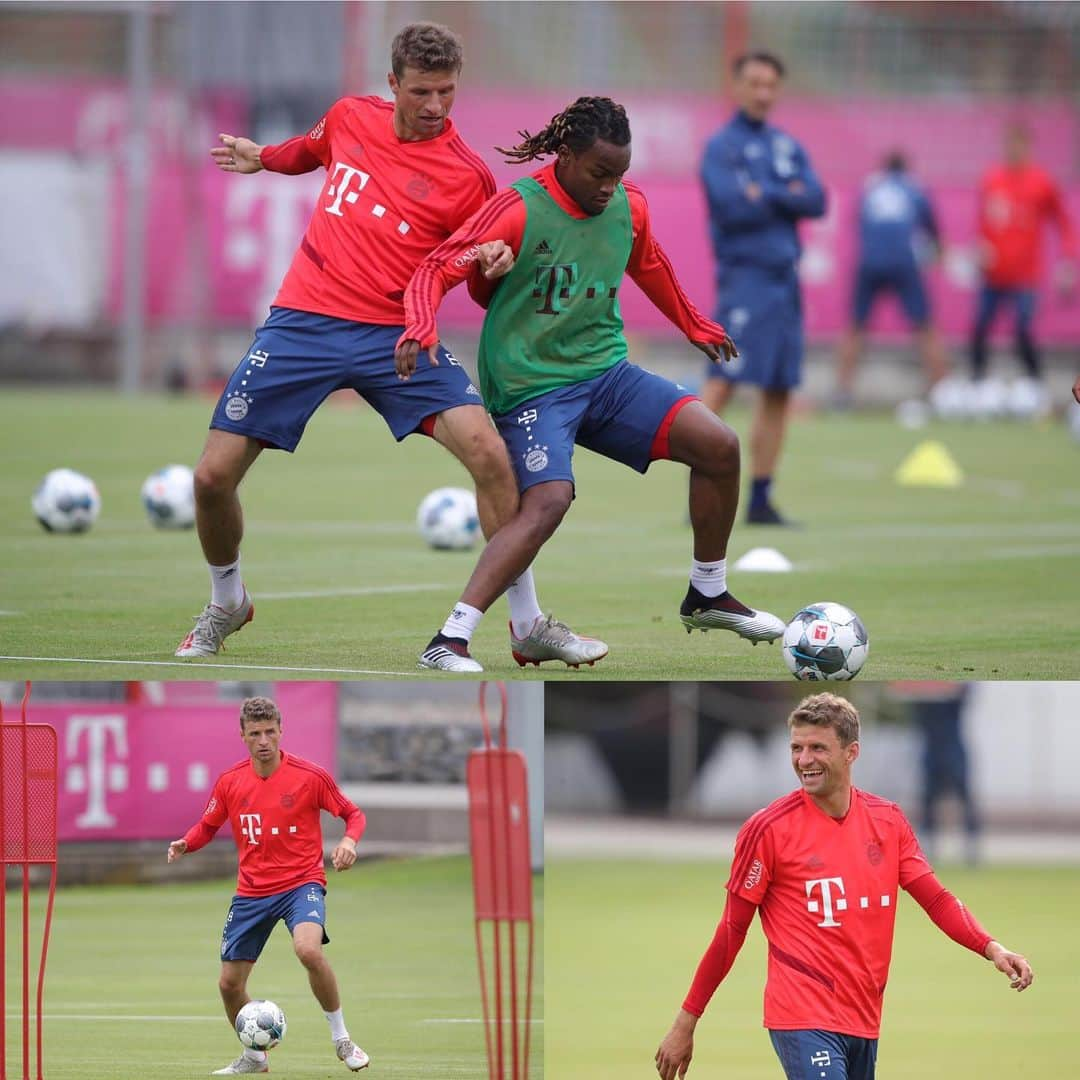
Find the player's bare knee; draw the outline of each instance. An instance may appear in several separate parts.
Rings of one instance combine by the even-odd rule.
[[[210,503],[231,496],[238,486],[232,470],[223,463],[204,457],[196,466],[194,473],[194,490],[197,503]]]
[[[235,972],[221,972],[218,985],[221,996],[226,999],[231,998],[244,993],[246,986],[246,974]]]
[[[323,958],[323,953],[321,945],[314,943],[295,943],[294,946],[296,957],[305,968],[317,968],[321,965]]]
[[[571,505],[573,490],[569,485],[553,485],[545,484],[528,490],[522,498],[521,505],[521,514],[527,521],[531,532],[546,539],[554,533]]]
[[[463,461],[478,488],[496,491],[503,489],[514,491],[515,485],[513,474],[504,443],[492,429],[490,435],[479,433],[470,439],[467,451]]]

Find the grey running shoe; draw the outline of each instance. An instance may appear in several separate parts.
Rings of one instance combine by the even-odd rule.
[[[445,637],[440,631],[432,640],[418,659],[418,666],[422,668],[463,673],[476,673],[484,671],[482,666],[469,655],[468,643],[461,639]]]
[[[262,1061],[255,1061],[242,1054],[233,1062],[224,1068],[214,1071],[211,1075],[264,1074],[269,1072],[268,1061],[265,1054]]]
[[[549,660],[562,660],[570,667],[578,668],[583,663],[591,666],[607,655],[608,647],[603,641],[577,635],[565,624],[553,618],[539,616],[524,639],[515,637],[511,623],[510,637],[512,654],[521,668],[530,663],[536,665]]]
[[[707,598],[691,586],[680,608],[680,618],[688,633],[695,629],[706,631],[712,629],[723,629],[730,630],[755,644],[760,641],[772,642],[783,635],[786,623],[770,613],[756,611],[747,607],[735,599],[729,591],[714,598]]]
[[[203,657],[217,654],[223,647],[224,638],[240,629],[254,618],[254,604],[245,589],[243,602],[233,611],[228,611],[209,603],[195,621],[195,625],[176,650],[175,656],[183,658]]]
[[[369,1064],[369,1056],[348,1037],[337,1040],[335,1044],[337,1056],[352,1071],[359,1071]]]

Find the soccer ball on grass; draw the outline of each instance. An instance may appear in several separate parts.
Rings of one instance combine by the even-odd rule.
[[[277,1046],[285,1036],[286,1028],[286,1019],[282,1010],[275,1003],[265,1000],[252,1000],[245,1004],[237,1014],[235,1026],[240,1042],[247,1048],[255,1050],[270,1050]]]
[[[194,479],[192,469],[183,465],[169,465],[150,475],[142,485],[141,498],[151,524],[161,529],[183,529],[191,527],[195,523]]]
[[[426,496],[420,504],[417,514],[417,526],[421,536],[431,547],[441,550],[465,550],[474,546],[481,534],[476,501],[473,493],[465,489],[448,487],[435,490]]]
[[[100,496],[94,483],[89,477],[70,469],[62,468],[51,471],[45,476],[32,496],[32,506],[35,516],[44,529],[50,532],[63,533],[79,533],[88,530],[96,520],[100,512],[101,504]]]
[[[865,662],[869,650],[868,637],[864,626],[856,614],[845,606],[832,602],[820,602],[805,606],[791,619],[783,634],[783,655],[789,669],[797,679],[809,681],[843,681],[855,678]]]

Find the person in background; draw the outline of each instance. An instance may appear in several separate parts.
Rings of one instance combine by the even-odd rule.
[[[800,219],[822,217],[826,208],[826,195],[805,151],[790,135],[766,121],[779,97],[786,68],[772,52],[756,51],[740,55],[733,64],[736,115],[707,142],[700,171],[708,206],[712,246],[717,265],[717,318],[736,341],[740,356],[723,365],[708,365],[701,394],[704,404],[720,415],[740,382],[755,386],[759,393],[750,435],[751,493],[746,522],[763,525],[790,525],[773,504],[771,490],[784,442],[791,391],[800,384],[803,348],[802,304],[797,268],[801,248],[796,228]]]
[[[1025,402],[1023,411],[1038,415],[1045,412],[1050,402],[1041,381],[1042,361],[1033,330],[1037,293],[1042,273],[1042,237],[1045,224],[1053,223],[1060,233],[1063,258],[1055,272],[1055,286],[1065,295],[1074,289],[1076,248],[1072,226],[1058,187],[1046,171],[1031,160],[1029,132],[1022,125],[1012,125],[1005,134],[1004,162],[989,169],[980,183],[978,195],[978,233],[981,280],[971,338],[971,365],[975,385],[973,406],[977,413],[997,411],[1002,392],[1000,384],[987,378],[988,338],[994,319],[1002,305],[1013,307],[1016,347],[1025,373],[1013,392],[1018,404]]]
[[[926,190],[911,176],[905,154],[894,150],[885,157],[881,169],[866,180],[860,201],[858,215],[859,253],[852,298],[852,323],[841,342],[838,358],[835,406],[841,409],[851,408],[856,369],[865,344],[866,329],[875,301],[881,293],[894,293],[901,304],[916,339],[928,387],[933,387],[948,374],[948,364],[941,341],[932,323],[931,309],[922,268],[929,254],[939,254],[942,246],[936,215]]]

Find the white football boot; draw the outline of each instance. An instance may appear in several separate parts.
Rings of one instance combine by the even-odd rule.
[[[783,635],[786,624],[777,617],[767,612],[750,609],[734,598],[730,591],[714,598],[705,598],[695,590],[691,590],[681,605],[680,618],[688,633],[695,629],[706,631],[712,629],[724,629],[732,631],[756,645],[760,641],[772,642]]]
[[[346,1037],[336,1041],[335,1045],[337,1056],[352,1071],[359,1071],[368,1066],[370,1060],[368,1055],[350,1039]]]
[[[254,618],[254,604],[245,589],[243,601],[233,612],[209,603],[195,621],[195,625],[176,650],[175,656],[182,658],[204,657],[217,654],[223,647],[224,638],[240,629]]]
[[[510,640],[512,654],[519,666],[523,667],[530,662],[536,666],[548,660],[561,660],[569,667],[577,668],[582,664],[593,665],[608,654],[608,646],[602,641],[577,635],[566,625],[550,616],[539,616],[524,638],[515,637],[511,623]]]
[[[211,1075],[269,1074],[268,1060],[265,1052],[261,1061],[253,1060],[242,1053],[234,1062],[224,1068],[214,1071]]]

